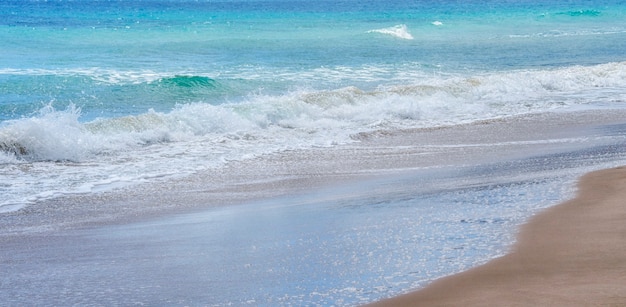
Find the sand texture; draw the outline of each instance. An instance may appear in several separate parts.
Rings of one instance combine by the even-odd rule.
[[[518,242],[511,253],[477,268],[455,275],[440,279],[422,290],[373,304],[375,306],[626,306],[626,167],[589,173],[581,178],[577,197],[535,216],[522,228]]]

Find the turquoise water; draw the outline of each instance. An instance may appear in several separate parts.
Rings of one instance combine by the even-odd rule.
[[[162,0],[78,0],[0,1],[0,213],[20,210],[43,200],[70,194],[95,193],[138,183],[148,183],[180,178],[200,171],[221,168],[229,162],[287,150],[327,147],[358,141],[351,136],[365,132],[451,125],[544,111],[625,107],[626,99],[626,3],[622,1],[404,1],[360,0],[331,1],[227,0],[220,1]],[[287,277],[274,294],[262,291],[241,297],[220,296],[217,303],[276,302],[286,293],[297,298],[284,304],[355,304],[402,292],[432,278],[464,269],[503,250],[487,244],[451,268],[429,263],[424,270],[433,276],[406,276],[413,261],[399,261],[402,273],[380,266],[384,274],[374,278],[340,279],[364,265],[325,268],[338,271],[335,283],[303,284],[311,267]],[[505,205],[512,201],[497,192],[467,194],[477,199],[502,198]],[[549,191],[530,201],[555,201],[566,193]],[[390,210],[386,226],[406,229],[393,220],[407,212]],[[482,238],[514,228],[498,223]],[[452,203],[463,202],[465,195],[458,200],[439,195],[432,202]],[[392,276],[392,286],[381,286],[380,276]],[[286,260],[299,265],[298,254],[288,254]],[[244,215],[236,215],[231,226],[235,229]],[[532,194],[533,189],[522,185],[520,193]],[[304,221],[315,227],[316,220],[305,215]],[[323,255],[336,252],[318,245]],[[222,293],[240,292],[225,285]],[[307,290],[291,289],[296,281]],[[164,302],[155,290],[153,302]],[[380,252],[407,246],[399,243]],[[241,233],[253,242],[255,233]],[[406,209],[414,214],[413,199]],[[563,183],[551,180],[555,190]],[[248,268],[239,268],[244,280]],[[342,250],[347,254],[363,247]],[[369,246],[378,258],[377,246]],[[434,216],[450,218],[441,212]]]
[[[616,1],[600,4],[587,1],[553,1],[549,2],[515,1],[255,1],[4,1],[2,5],[0,81],[2,102],[0,112],[0,121],[30,117],[45,105],[51,104],[60,111],[73,104],[81,108],[81,123],[100,117],[106,118],[142,114],[151,109],[168,113],[175,105],[197,102],[215,105],[246,101],[253,92],[279,97],[298,90],[316,92],[353,86],[368,91],[390,86],[430,85],[434,76],[441,75],[443,80],[453,77],[467,77],[521,69],[544,70],[577,65],[587,66],[624,61],[625,3]],[[177,76],[185,78],[208,78],[212,82],[178,83]]]
[[[620,104],[626,100],[623,89],[626,84],[626,6],[623,1],[594,2],[590,1],[253,1],[59,1],[3,1],[0,5],[0,171],[0,204],[16,206],[67,193],[82,193],[117,185],[181,175],[270,152],[352,142],[351,135],[372,130],[437,126],[570,107]],[[76,172],[76,163],[87,166]]]
[[[3,1],[0,5],[0,185],[0,206],[15,208],[43,199],[69,193],[83,193],[121,185],[183,175],[223,165],[224,161],[244,159],[282,150],[353,142],[352,134],[380,129],[399,129],[453,124],[556,109],[622,105],[626,100],[626,5],[621,0],[598,3],[587,1],[265,1],[120,1]]]

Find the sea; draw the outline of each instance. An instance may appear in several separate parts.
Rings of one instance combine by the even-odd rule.
[[[154,0],[4,0],[0,2],[0,214],[13,214],[41,202],[61,197],[100,193],[134,185],[164,182],[272,154],[296,150],[332,148],[360,141],[355,134],[450,126],[545,112],[626,108],[626,1],[538,0]],[[382,290],[367,297],[361,284],[327,290],[338,296],[322,295],[326,301],[268,301],[289,304],[356,304],[389,294]],[[247,301],[225,297],[220,303]]]

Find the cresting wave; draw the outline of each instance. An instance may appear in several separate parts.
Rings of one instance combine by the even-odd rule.
[[[377,33],[390,35],[397,38],[409,40],[413,40],[414,39],[413,35],[409,32],[408,28],[405,24],[402,24],[391,27],[373,30],[368,31],[368,33]]]
[[[93,68],[76,68],[54,69],[46,69],[42,68],[32,69],[24,69],[6,68],[0,69],[0,75],[36,76],[64,76],[68,77],[79,76],[84,76],[99,82],[114,84],[123,83],[130,83],[134,84],[154,82],[164,78],[170,77],[171,75],[167,73],[160,73],[150,70],[120,70],[106,69],[91,67]]]
[[[459,123],[488,118],[543,111],[569,105],[590,104],[602,99],[607,103],[622,103],[626,101],[626,95],[617,90],[626,86],[626,62],[586,67],[579,66],[552,70],[496,73],[466,77],[432,78],[411,84],[382,86],[375,90],[363,90],[352,86],[331,90],[299,90],[276,96],[256,94],[241,102],[216,105],[201,102],[179,105],[169,112],[150,111],[143,114],[113,118],[105,118],[83,123],[79,120],[81,115],[80,108],[72,104],[64,110],[57,110],[51,105],[42,108],[37,116],[0,122],[0,151],[4,156],[4,162],[9,157],[27,161],[81,161],[120,150],[159,143],[188,141],[200,136],[223,136],[242,132],[272,138],[265,134],[268,129],[305,130],[312,136],[331,131],[349,130],[353,133],[382,128],[397,129]],[[216,81],[205,77],[193,76],[176,76],[158,81],[182,87],[213,87]],[[349,141],[348,134],[331,141],[336,142]]]
[[[357,141],[359,133],[375,131],[450,125],[569,107],[620,104],[626,103],[626,61],[586,67],[578,66],[549,70],[531,70],[425,78],[409,84],[384,85],[368,90],[352,86],[326,90],[304,89],[292,90],[281,95],[251,94],[241,101],[216,104],[201,102],[181,104],[166,112],[152,110],[140,114],[81,121],[81,108],[71,104],[62,110],[48,104],[32,117],[0,122],[0,182],[38,182],[38,186],[22,185],[0,185],[2,210],[60,195],[87,192],[140,182],[159,180],[221,166],[228,161],[247,159],[273,152],[339,144]],[[176,82],[182,87],[198,83],[202,86],[211,86],[213,79],[173,76],[165,82]]]

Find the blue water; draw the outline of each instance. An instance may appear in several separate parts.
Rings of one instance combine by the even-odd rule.
[[[516,1],[182,1],[2,1],[0,21],[2,39],[0,70],[1,92],[0,121],[32,116],[43,106],[50,104],[61,111],[71,103],[81,108],[81,121],[141,114],[151,108],[161,112],[170,112],[176,105],[198,102],[216,105],[247,100],[252,93],[279,96],[299,90],[316,92],[354,86],[367,92],[382,87],[430,84],[438,74],[444,81],[451,77],[473,77],[516,70],[546,70],[577,65],[587,66],[624,61],[625,10],[623,1],[612,1],[599,4],[588,1],[552,1],[548,2]],[[201,82],[185,82],[185,78],[204,78]],[[390,33],[374,32],[381,29],[391,29]]]
[[[626,2],[617,0],[603,1],[404,1],[360,0],[331,1],[229,0],[216,1],[166,0],[77,0],[19,1],[0,1],[0,212],[16,211],[45,199],[76,193],[94,193],[132,184],[175,179],[204,170],[223,167],[228,161],[249,159],[286,150],[335,146],[356,141],[352,136],[361,132],[440,126],[554,110],[606,108],[623,108],[626,98]]]
[[[435,126],[585,105],[624,103],[626,79],[626,6],[623,1],[594,2],[586,1],[370,1],[58,1],[3,1],[0,5],[0,176],[0,205],[19,205],[67,193],[81,193],[116,185],[190,173],[223,164],[224,160],[237,160],[288,149],[339,144],[353,141],[349,136],[364,131]],[[74,163],[88,164],[78,173],[70,167]]]

